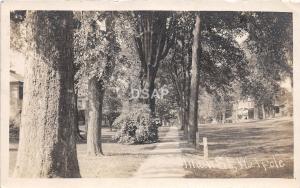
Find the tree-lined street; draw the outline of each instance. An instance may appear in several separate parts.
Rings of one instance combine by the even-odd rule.
[[[293,177],[293,71],[292,14],[282,12],[229,12],[215,11],[209,12],[153,11],[21,11],[11,11],[11,53],[17,53],[24,57],[24,76],[17,73],[13,68],[23,63],[12,60],[10,73],[14,79],[10,81],[11,85],[11,113],[10,121],[11,145],[11,173],[14,177],[67,178],[92,177],[254,177]],[[262,168],[242,168],[236,171],[234,166],[213,167],[204,172],[202,168],[189,168],[186,160],[199,160],[207,164],[219,157],[225,156],[241,164],[240,158],[257,157],[257,161],[278,157],[280,161],[272,171],[256,172]],[[260,162],[256,162],[256,166],[260,166]]]

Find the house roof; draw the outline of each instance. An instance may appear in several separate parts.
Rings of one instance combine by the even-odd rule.
[[[21,75],[12,70],[10,70],[10,82],[23,82],[24,81],[24,77]]]

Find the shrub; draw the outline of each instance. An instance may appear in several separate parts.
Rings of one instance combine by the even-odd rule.
[[[21,121],[21,116],[19,115],[15,116],[14,118],[10,118],[9,121],[9,138],[11,141],[14,140],[18,140],[19,138],[19,132]]]
[[[136,123],[133,121],[132,121],[130,117],[125,117],[118,123],[121,123],[117,126],[120,128],[116,133],[114,137],[114,139],[118,141],[120,143],[128,143],[130,144],[135,143],[135,134],[137,127]]]
[[[150,117],[150,112],[147,107],[148,106],[143,105],[142,106],[138,106],[133,109],[134,110],[126,111],[122,112],[120,116],[117,118],[113,124],[113,126],[119,129],[116,133],[114,137],[114,139],[120,143],[137,144],[150,143],[157,142],[158,138],[158,126],[160,126],[158,122],[154,119]]]

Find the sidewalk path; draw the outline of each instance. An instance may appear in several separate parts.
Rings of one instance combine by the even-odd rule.
[[[134,175],[134,177],[141,178],[178,178],[183,177],[187,174],[183,167],[182,152],[180,148],[180,137],[178,133],[178,127],[170,127],[168,131],[165,135],[161,137],[159,142],[154,149],[148,152],[149,156],[142,164],[138,170]]]

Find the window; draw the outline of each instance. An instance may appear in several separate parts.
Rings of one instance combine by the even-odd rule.
[[[23,97],[23,82],[19,82],[19,99],[21,99],[22,101]]]

